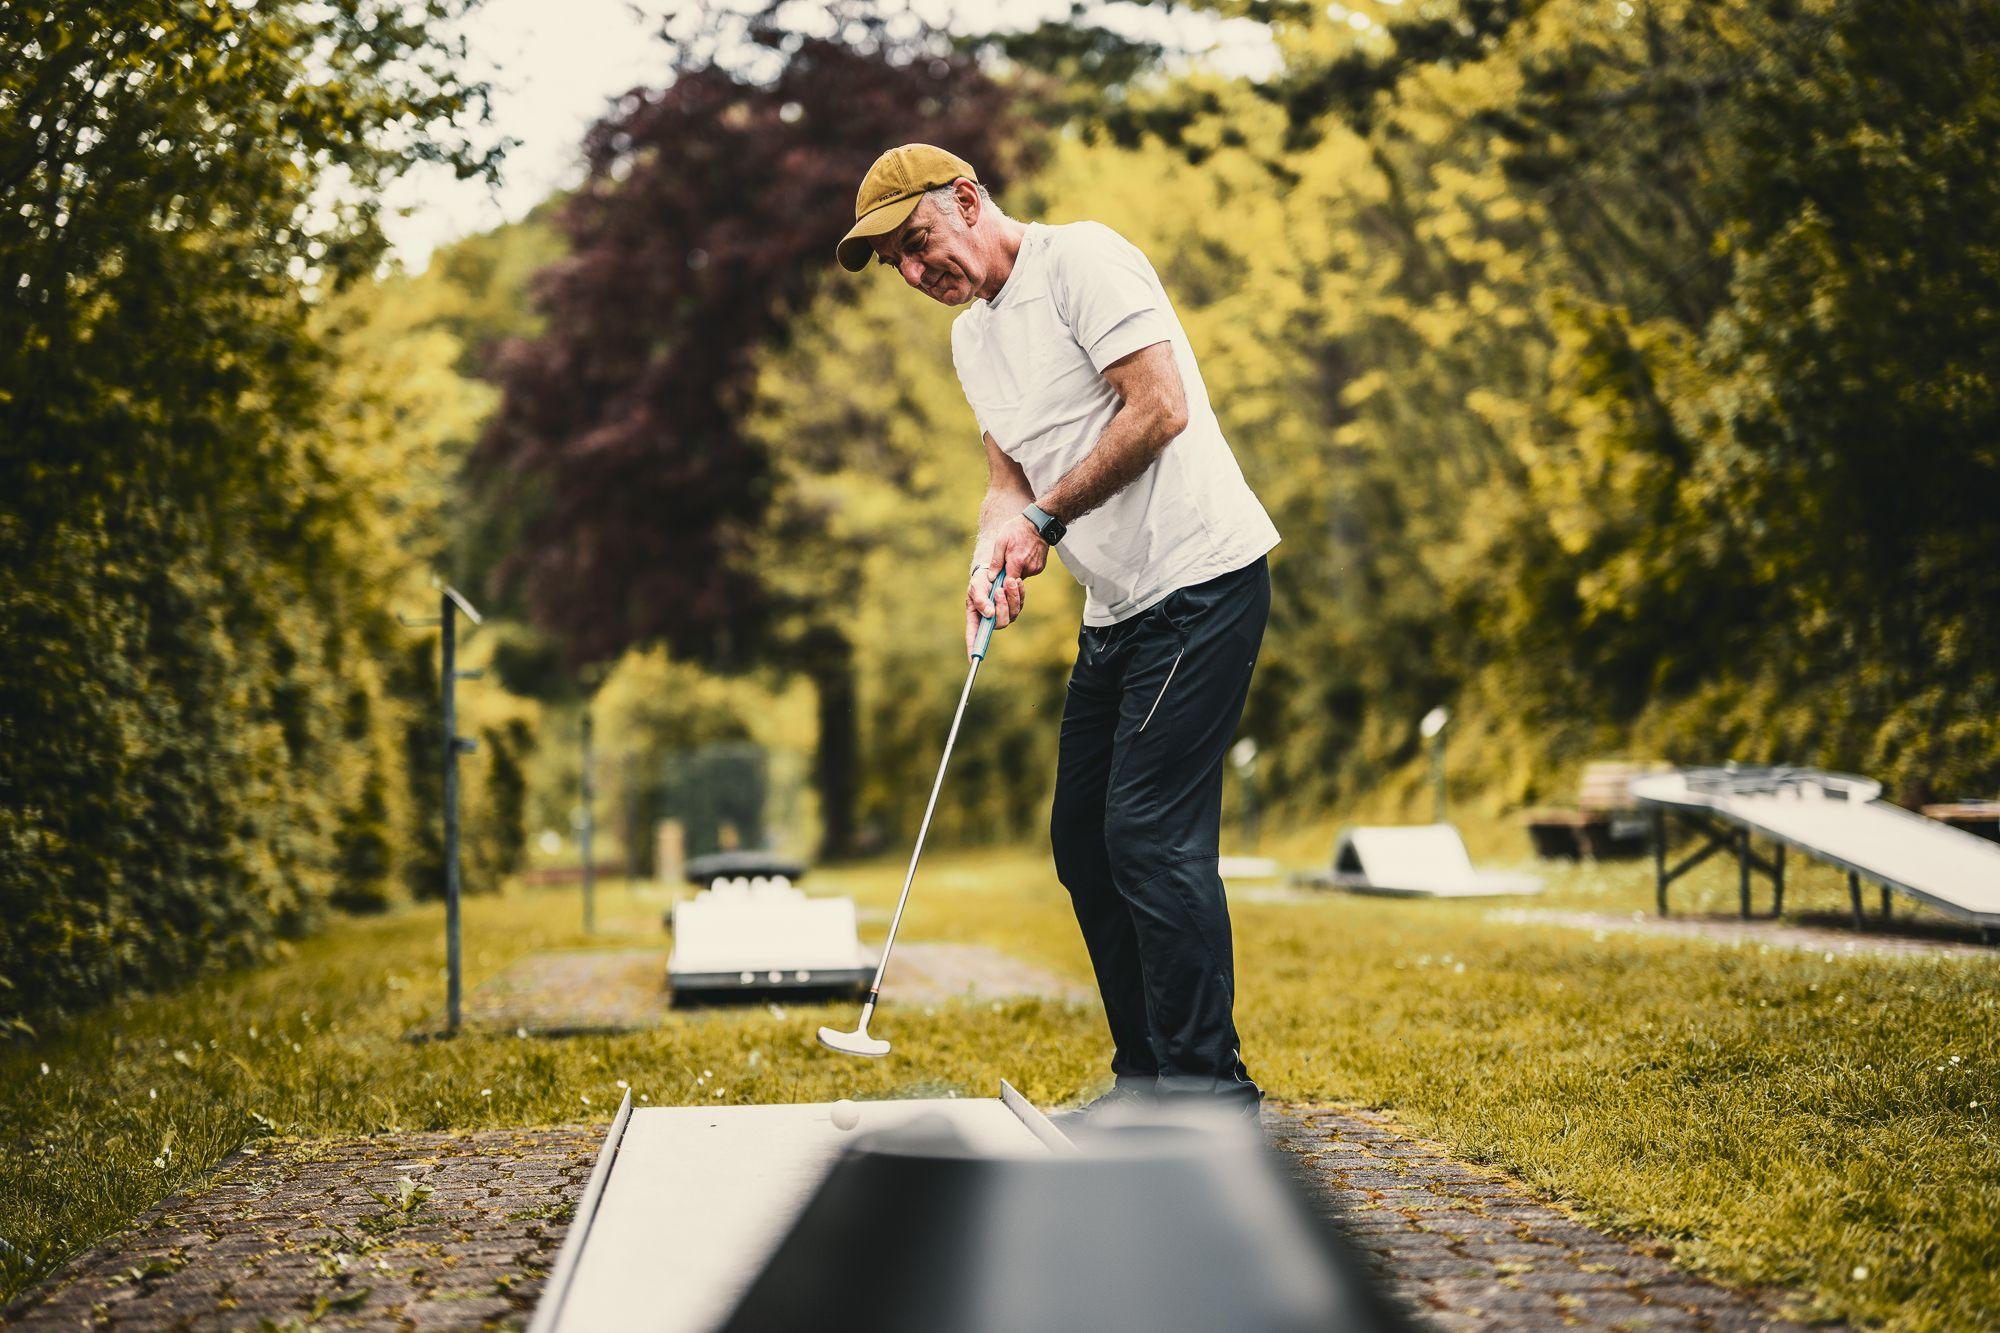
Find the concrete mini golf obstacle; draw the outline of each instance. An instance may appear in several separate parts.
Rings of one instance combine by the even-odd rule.
[[[1263,1139],[1240,1117],[1208,1111],[1129,1121],[1079,1151],[1004,1082],[999,1099],[903,1101],[709,1109],[620,1107],[529,1331],[612,1329],[715,1333],[866,1329],[873,1333],[1032,1333],[1072,1327],[1102,1333],[1295,1333],[1331,1329],[1384,1333],[1414,1328],[1349,1242],[1316,1214]],[[843,1112],[859,1112],[854,1133],[836,1127]]]
[[[629,1092],[613,1121],[535,1314],[529,1333],[588,1333],[609,1329],[673,1333],[710,1333],[721,1326],[840,1154],[861,1135],[935,1117],[983,1154],[1042,1155],[1075,1150],[1025,1098],[1004,1083],[995,1099],[922,1099],[859,1103],[856,1130],[844,1132],[834,1124],[832,1103],[729,1107],[633,1107]]]
[[[666,977],[676,996],[720,992],[801,990],[824,991],[854,989],[868,982],[874,963],[860,945],[854,902],[845,898],[810,898],[793,885],[805,872],[801,864],[761,854],[729,853],[692,860],[686,872],[691,882],[708,886],[694,898],[674,904],[669,920],[673,938]]]
[[[849,899],[809,898],[782,879],[760,880],[721,881],[694,899],[675,904],[672,915],[674,941],[667,965],[668,982],[677,993],[743,990],[832,989],[857,987],[872,975],[872,963],[860,944],[854,903]]]
[[[1461,837],[1453,825],[1440,823],[1414,826],[1351,827],[1343,831],[1336,842],[1330,885],[1352,892],[1406,897],[1483,897],[1540,893],[1542,882],[1532,875],[1476,870]]]

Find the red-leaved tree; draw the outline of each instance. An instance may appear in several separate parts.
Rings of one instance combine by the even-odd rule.
[[[862,175],[881,150],[912,139],[944,143],[984,167],[995,163],[1008,94],[942,34],[864,8],[844,10],[831,36],[786,31],[773,7],[671,48],[663,87],[628,92],[586,138],[588,178],[559,214],[571,253],[537,279],[544,334],[500,348],[492,366],[505,398],[474,458],[490,503],[518,511],[515,543],[497,571],[504,590],[579,663],[606,659],[637,643],[663,640],[680,655],[725,667],[759,661],[798,664],[820,684],[823,744],[818,766],[831,850],[847,840],[854,742],[847,647],[836,626],[814,625],[805,643],[772,641],[774,594],[755,579],[750,550],[769,503],[771,463],[744,427],[758,351],[777,342],[829,272]]]

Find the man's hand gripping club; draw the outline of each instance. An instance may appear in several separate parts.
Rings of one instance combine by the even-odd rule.
[[[1041,539],[1033,523],[1017,514],[997,531],[986,563],[972,570],[966,596],[966,652],[970,659],[983,618],[994,617],[996,630],[1004,628],[1021,615],[1025,604],[1024,580],[1044,571],[1049,546]],[[998,598],[992,595],[993,586],[1003,568],[1007,576]]]

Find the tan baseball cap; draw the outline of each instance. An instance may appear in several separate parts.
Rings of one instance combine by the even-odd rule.
[[[914,210],[924,193],[962,177],[978,182],[974,168],[954,154],[929,144],[911,143],[890,150],[879,157],[865,175],[857,195],[854,224],[837,247],[837,257],[843,268],[856,273],[866,266],[873,251],[871,240],[900,228]]]

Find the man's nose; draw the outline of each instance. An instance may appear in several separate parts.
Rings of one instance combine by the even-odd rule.
[[[921,260],[914,256],[906,256],[900,262],[899,267],[902,275],[910,286],[922,289],[925,267]]]

